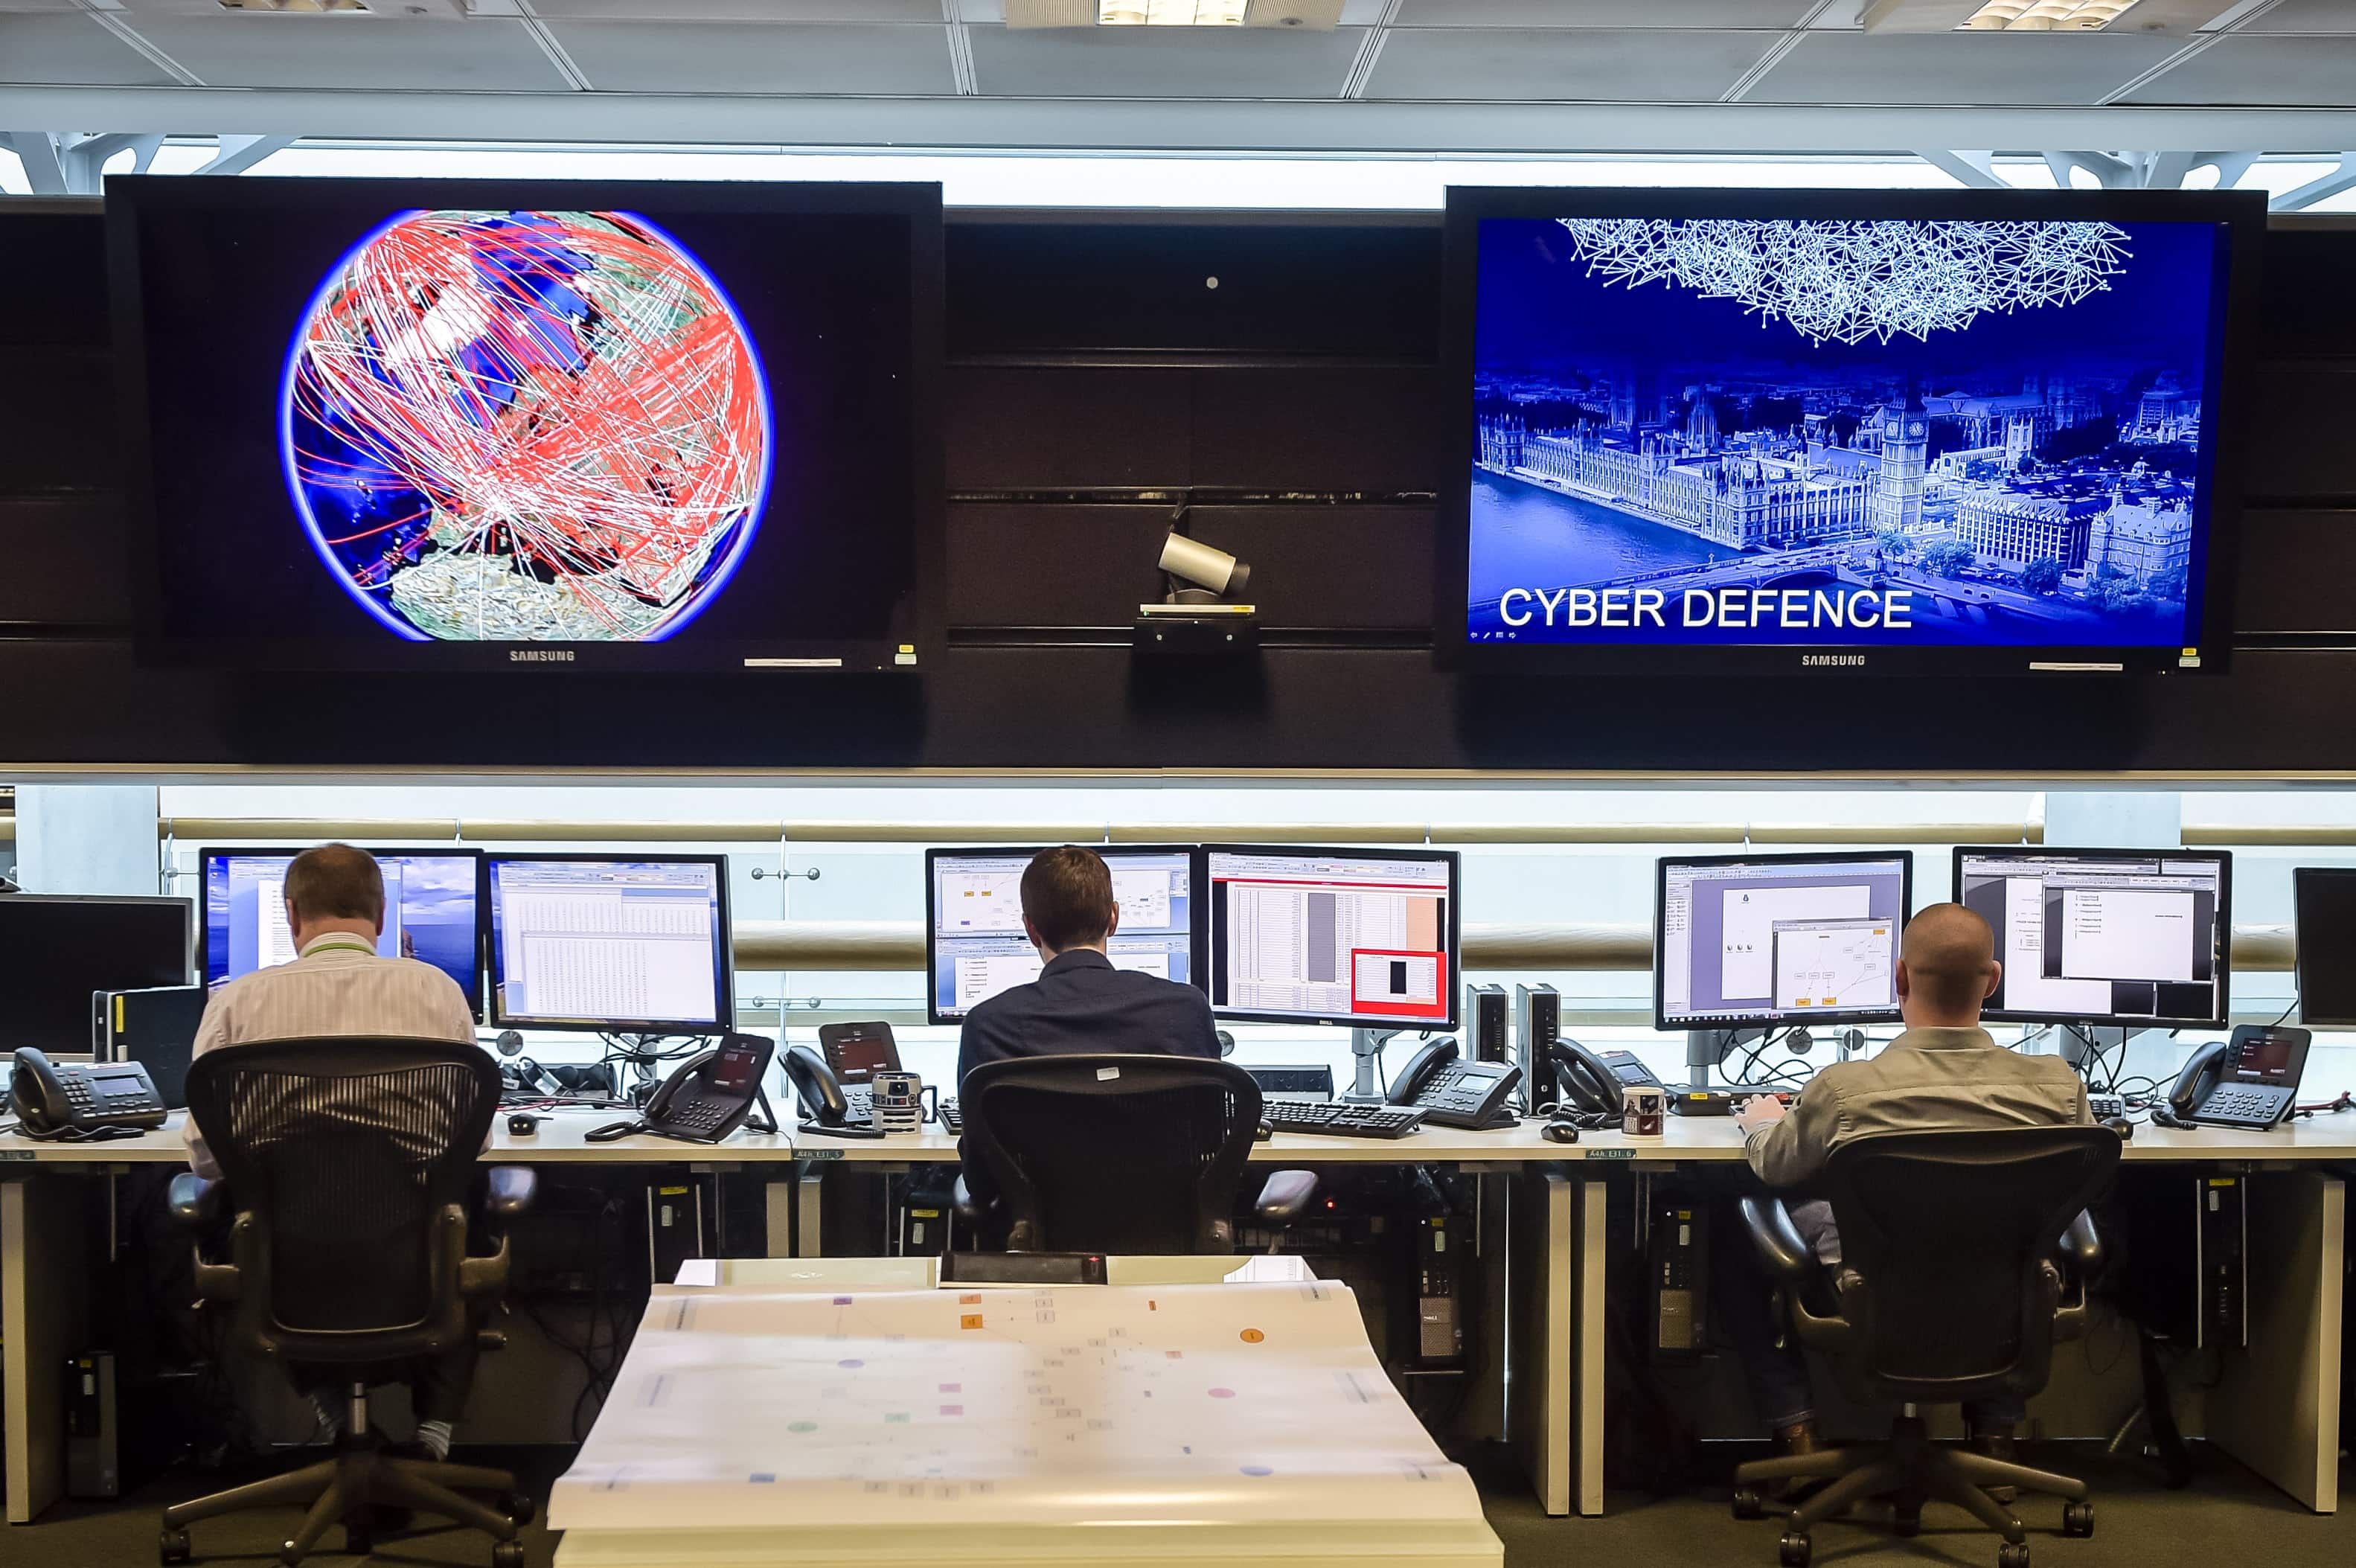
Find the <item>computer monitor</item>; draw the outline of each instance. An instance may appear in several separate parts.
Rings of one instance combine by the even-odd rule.
[[[1655,1026],[1662,1029],[1721,1030],[1820,1022],[1879,1023],[1898,1018],[1895,970],[1901,933],[1912,909],[1912,855],[1908,850],[1838,854],[1665,857],[1659,861],[1655,933]]]
[[[1038,979],[1043,965],[1023,932],[1019,883],[1037,848],[929,849],[926,853],[928,1016],[934,1024],[960,1022],[974,1006],[1006,989]],[[1194,958],[1195,856],[1190,846],[1089,846],[1107,862],[1120,918],[1107,950],[1113,965],[1200,987],[1203,983]]]
[[[1215,845],[1205,849],[1208,914],[1207,963],[1213,1012],[1226,1019],[1333,1025],[1371,1029],[1455,1027],[1460,968],[1459,855],[1452,851]]]
[[[149,897],[86,897],[0,894],[0,1052],[30,1046],[50,1055],[86,1055],[94,1049],[93,994],[98,992],[188,984],[193,906],[185,898]]]
[[[2298,867],[2294,872],[2295,935],[2298,1009],[2304,1025],[2330,1027],[2356,1027],[2356,867]]]
[[[2228,1017],[2231,854],[2222,851],[1964,846],[1954,851],[1956,899],[1981,914],[1995,929],[2003,975],[1982,1014],[1990,1019],[2138,1027],[2222,1026]]]
[[[413,958],[440,969],[460,986],[477,1022],[483,1017],[479,924],[477,909],[480,849],[439,846],[415,849],[370,849],[383,876],[386,896],[384,925],[377,944],[380,955]],[[285,872],[299,850],[292,848],[205,848],[199,853],[204,891],[201,967],[204,983],[215,989],[248,973],[291,961],[296,955],[283,901]]]
[[[495,1026],[654,1034],[707,1034],[733,1029],[735,1017],[725,854],[629,855],[491,853],[482,860],[490,979],[488,1016]]]

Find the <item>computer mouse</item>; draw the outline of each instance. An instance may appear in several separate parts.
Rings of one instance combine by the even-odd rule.
[[[2103,1124],[2115,1133],[2123,1142],[2131,1141],[2134,1135],[2135,1127],[2132,1122],[2124,1117],[2112,1117],[2104,1120]]]
[[[1542,1127],[1542,1136],[1548,1141],[1559,1144],[1576,1144],[1580,1138],[1580,1128],[1566,1121],[1550,1121]]]
[[[515,1136],[536,1136],[538,1117],[529,1112],[516,1112],[508,1117],[507,1123],[509,1132]]]

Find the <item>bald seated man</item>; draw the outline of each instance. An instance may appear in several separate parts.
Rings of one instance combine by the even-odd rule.
[[[2058,1057],[2023,1056],[1998,1045],[1979,1024],[1980,1007],[2000,982],[1993,932],[1982,916],[1957,903],[1940,903],[1919,911],[1904,929],[1894,982],[1905,1030],[1872,1058],[1826,1066],[1814,1076],[1787,1110],[1773,1095],[1752,1098],[1737,1114],[1751,1170],[1772,1187],[1793,1187],[1815,1179],[1833,1149],[1856,1137],[1891,1132],[1964,1131],[2093,1123],[2087,1096],[2079,1076]],[[1795,1343],[1777,1346],[1778,1329],[1762,1291],[1727,1302],[1728,1328],[1751,1378],[1755,1407],[1773,1429],[1781,1453],[1810,1453],[1818,1446],[1809,1370]],[[1976,1448],[1994,1456],[2011,1458],[2013,1430],[2026,1412],[2016,1396],[1965,1407]],[[1788,1204],[1795,1226],[1827,1268],[1840,1262],[1839,1239],[1828,1203],[1819,1199]]]

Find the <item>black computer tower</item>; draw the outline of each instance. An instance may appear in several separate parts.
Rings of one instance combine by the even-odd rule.
[[[210,992],[203,984],[93,993],[93,1056],[100,1061],[137,1062],[145,1067],[167,1109],[186,1109],[185,1083],[195,1040]]]
[[[2196,1238],[2197,1289],[2196,1346],[2247,1347],[2247,1177],[2235,1175],[2198,1176]]]
[[[1463,1271],[1472,1262],[1459,1253],[1467,1243],[1451,1213],[1437,1210],[1414,1216],[1407,1232],[1409,1259],[1408,1288],[1400,1294],[1398,1305],[1410,1308],[1413,1317],[1405,1333],[1393,1331],[1393,1351],[1410,1367],[1422,1372],[1462,1367],[1464,1357]]]
[[[1473,1060],[1505,1063],[1511,1059],[1509,1003],[1503,987],[1494,983],[1468,984],[1465,994],[1465,1054]]]
[[[74,1358],[69,1362],[66,1420],[66,1492],[74,1498],[114,1498],[121,1494],[121,1481],[115,1356],[110,1351],[91,1351]]]
[[[1551,984],[1515,984],[1515,996],[1517,1065],[1521,1068],[1526,1105],[1532,1110],[1558,1102],[1560,1096],[1550,1049],[1561,1037],[1560,995]]]
[[[1681,1360],[1699,1356],[1708,1349],[1708,1207],[1687,1195],[1656,1187],[1649,1213],[1646,1249],[1651,1350],[1655,1360]]]

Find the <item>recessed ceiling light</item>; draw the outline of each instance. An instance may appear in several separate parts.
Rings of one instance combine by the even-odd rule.
[[[335,12],[365,13],[371,9],[365,0],[216,0],[220,8],[245,11],[281,13],[327,13]]]
[[[1343,0],[1004,0],[1004,20],[1011,28],[1173,27],[1333,30],[1339,23]]]
[[[2099,30],[2133,7],[2137,0],[1989,0],[1961,25],[1959,30]]]

